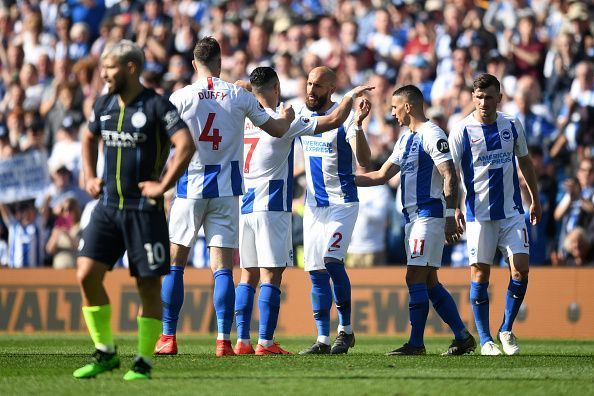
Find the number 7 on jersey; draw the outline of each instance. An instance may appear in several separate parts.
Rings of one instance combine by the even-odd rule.
[[[249,173],[250,168],[250,164],[252,157],[254,151],[259,141],[259,138],[244,138],[244,145],[249,145],[249,148],[245,159],[244,170],[245,173]]]

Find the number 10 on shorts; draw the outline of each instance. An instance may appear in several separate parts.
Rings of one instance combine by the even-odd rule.
[[[164,263],[165,259],[165,248],[161,242],[158,242],[153,245],[150,243],[143,244],[147,254],[147,259],[150,269],[155,269],[159,267]]]

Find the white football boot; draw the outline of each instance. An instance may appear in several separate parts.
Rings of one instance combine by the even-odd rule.
[[[520,349],[517,343],[517,339],[515,335],[510,331],[504,331],[499,333],[498,337],[502,345],[503,350],[506,355],[517,355],[520,353]]]
[[[492,341],[488,341],[488,342],[484,344],[481,348],[481,355],[486,355],[491,356],[502,355],[502,353],[497,344]]]

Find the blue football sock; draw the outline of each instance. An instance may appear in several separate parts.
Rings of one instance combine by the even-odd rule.
[[[219,269],[214,274],[214,293],[213,298],[214,306],[217,318],[217,329],[218,333],[227,335],[230,334],[233,321],[235,294],[232,272],[230,269]]]
[[[177,266],[170,266],[170,273],[163,278],[161,293],[161,296],[163,308],[162,318],[163,326],[163,334],[170,335],[175,335],[176,333],[179,314],[183,304],[184,298],[184,283],[183,279],[184,273],[184,268]]]
[[[329,337],[330,331],[330,311],[332,304],[332,292],[330,284],[330,275],[324,271],[313,271],[309,272],[312,283],[312,289],[311,294],[312,306],[314,317],[318,331],[318,335]]]
[[[255,290],[252,286],[246,283],[239,283],[235,292],[235,319],[237,330],[237,334],[239,339],[247,340],[250,339],[250,327],[252,315]]]
[[[442,284],[438,284],[428,291],[429,297],[436,311],[445,323],[449,325],[454,334],[456,339],[460,340],[464,339],[465,335],[463,331],[465,328],[458,311],[455,302],[449,292],[444,288]]]
[[[429,309],[429,298],[426,283],[418,283],[416,284],[409,285],[409,309],[411,328],[411,334],[409,340],[409,345],[416,347],[424,346],[423,336]]]
[[[259,338],[263,340],[272,340],[274,335],[278,320],[281,297],[281,290],[277,287],[271,284],[261,284],[258,301],[258,306],[260,314],[259,331]]]
[[[527,289],[528,279],[521,281],[510,279],[506,297],[506,304],[503,322],[500,328],[500,332],[512,330],[513,323],[521,306]]]
[[[339,262],[332,262],[325,265],[328,272],[332,280],[333,286],[333,293],[338,313],[339,324],[345,326],[351,325],[351,285],[344,264]]]
[[[489,323],[489,301],[488,290],[489,282],[485,283],[471,282],[470,291],[470,300],[475,319],[475,322],[480,339],[481,346],[487,342],[493,340],[490,334]]]

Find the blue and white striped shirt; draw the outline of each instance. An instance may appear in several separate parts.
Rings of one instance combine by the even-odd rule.
[[[357,188],[354,181],[354,174],[356,170],[356,158],[348,142],[352,138],[357,134],[354,127],[354,112],[353,110],[343,125],[334,130],[311,136],[304,136],[300,138],[304,155],[306,174],[306,205],[322,207],[353,202],[358,202]],[[304,106],[296,114],[308,118],[323,115],[310,111]],[[339,104],[335,102],[332,107],[325,114],[332,112]]]
[[[455,165],[460,169],[466,194],[466,217],[468,221],[480,221],[499,220],[513,217],[519,214],[524,214],[517,170],[516,157],[523,157],[528,155],[528,150],[524,130],[520,122],[512,116],[499,112],[496,121],[488,125],[482,124],[475,118],[473,113],[462,120],[453,127],[449,137],[449,143]]]
[[[405,220],[408,224],[417,217],[431,217],[444,218],[445,201],[443,195],[443,178],[437,169],[437,165],[452,159],[448,146],[447,137],[444,131],[429,120],[416,131],[405,130],[400,136],[389,161],[399,166],[401,174],[401,199]]]

